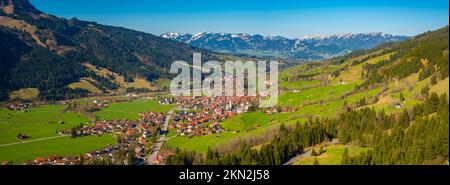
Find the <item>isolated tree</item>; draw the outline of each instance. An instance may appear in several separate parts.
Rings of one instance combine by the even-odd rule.
[[[402,92],[400,94],[400,101],[404,102],[405,100],[405,98]]]
[[[318,161],[316,157],[315,160],[313,164],[314,165],[320,165],[319,161]]]
[[[342,165],[347,165],[349,163],[348,158],[349,158],[348,149],[346,148],[345,147],[341,162]]]
[[[437,79],[436,75],[433,75],[431,78],[431,83],[432,85],[436,85],[437,83]]]
[[[317,156],[317,154],[313,146],[311,153],[311,156]]]
[[[78,165],[83,165],[84,163],[84,158],[82,154],[80,154],[79,157]]]
[[[325,151],[323,147],[324,146],[320,146],[319,153],[320,154],[324,153]]]
[[[283,124],[281,124],[279,130],[279,135],[282,136],[286,135],[288,132],[288,131],[285,125]]]
[[[133,165],[135,160],[135,152],[132,150],[128,152],[127,157],[127,165]]]
[[[363,98],[359,100],[358,104],[360,105],[358,106],[363,106],[367,105],[366,99],[364,96]]]
[[[70,135],[72,138],[76,138],[77,136],[77,131],[75,127],[74,126],[71,130]]]

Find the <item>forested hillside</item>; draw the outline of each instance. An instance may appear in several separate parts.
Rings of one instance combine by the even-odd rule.
[[[433,77],[436,81],[448,77],[449,67],[449,49],[448,45],[449,37],[449,28],[447,27],[431,32],[419,35],[412,40],[407,42],[403,42],[394,46],[385,48],[381,53],[395,53],[387,60],[382,61],[376,64],[367,64],[363,67],[365,72],[363,75],[366,80],[361,86],[362,88],[366,88],[372,85],[384,82],[385,83],[394,80],[401,80],[411,75],[411,74],[419,72],[419,81],[420,81],[429,77]]]
[[[360,146],[373,148],[366,152],[351,158],[345,151],[341,164],[376,165],[401,164],[442,164],[448,160],[448,143],[449,137],[448,128],[449,104],[446,94],[440,97],[433,93],[424,103],[416,106],[411,114],[405,110],[400,117],[378,113],[372,109],[364,109],[356,111],[350,110],[341,114],[338,119],[324,119],[310,120],[302,125],[298,123],[292,131],[288,131],[284,125],[281,126],[277,137],[271,142],[262,146],[259,150],[253,149],[246,144],[242,145],[236,154],[222,154],[210,149],[205,155],[194,152],[177,151],[175,155],[168,158],[167,163],[171,165],[190,165],[194,164],[223,165],[280,165],[285,163],[290,159],[303,153],[305,148],[310,147],[338,137],[343,144],[356,143]]]
[[[91,78],[90,84],[101,87],[104,83],[94,80],[99,78],[81,64],[88,63],[94,66],[104,68],[123,77],[126,82],[132,82],[137,78],[151,81],[168,75],[168,69],[173,61],[180,60],[191,61],[193,51],[201,52],[205,60],[216,57],[210,52],[192,47],[188,45],[165,39],[149,34],[118,27],[106,26],[91,22],[81,21],[75,18],[69,20],[46,14],[36,9],[26,0],[1,0],[0,9],[0,36],[2,41],[0,45],[0,53],[1,87],[0,100],[6,99],[11,91],[27,88],[37,88],[40,92],[40,99],[55,100],[86,95],[88,90],[80,88],[76,89],[67,87],[69,84],[77,82],[82,78]],[[115,79],[104,77],[112,83],[116,83]]]

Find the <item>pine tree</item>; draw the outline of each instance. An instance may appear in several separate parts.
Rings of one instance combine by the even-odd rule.
[[[402,92],[400,94],[400,101],[404,102],[405,100],[405,98]]]
[[[345,147],[343,155],[341,162],[342,165],[348,165],[349,161],[348,160],[349,156],[347,147],[346,149]]]
[[[319,155],[323,154],[325,151],[323,147],[324,146],[320,146],[319,153]]]
[[[72,138],[76,138],[77,136],[77,131],[75,127],[74,126],[71,130],[70,134]]]
[[[313,164],[314,165],[320,165],[319,161],[318,161],[316,157],[315,160]]]
[[[311,156],[317,156],[317,154],[313,146],[311,153]]]

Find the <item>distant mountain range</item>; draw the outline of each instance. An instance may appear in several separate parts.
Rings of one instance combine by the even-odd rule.
[[[406,36],[395,36],[383,33],[370,33],[326,35],[312,35],[306,36],[300,39],[291,39],[279,36],[272,36],[252,35],[244,33],[237,34],[223,33],[216,33],[206,32],[194,34],[182,34],[171,32],[161,35],[161,37],[178,41],[202,48],[218,52],[236,54],[242,54],[251,55],[259,57],[269,57],[286,59],[315,60],[326,59],[338,56],[342,56],[356,50],[369,49],[384,43],[402,41],[410,38]]]

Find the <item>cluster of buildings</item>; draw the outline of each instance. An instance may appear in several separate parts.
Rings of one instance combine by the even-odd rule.
[[[32,108],[32,104],[28,103],[11,103],[7,105],[7,108],[10,110],[22,110],[22,111],[27,109]]]
[[[79,163],[80,159],[80,157],[70,157],[54,156],[50,156],[46,158],[42,157],[38,157],[33,160],[27,161],[23,164],[30,165],[74,165]]]
[[[279,107],[267,108],[265,111],[265,113],[270,115],[278,113],[285,113],[296,112],[300,109],[297,107],[289,107],[285,106],[287,107]]]
[[[112,158],[115,153],[119,151],[133,151],[134,157],[138,161],[144,161],[147,156],[146,151],[147,143],[154,134],[159,132],[167,118],[165,114],[154,112],[139,113],[139,120],[103,120],[87,125],[81,125],[75,129],[59,130],[59,134],[72,135],[75,131],[76,137],[99,135],[107,133],[114,133],[119,136],[117,144],[108,146],[102,149],[92,151],[77,157],[70,157],[52,156],[45,158],[38,158],[26,162],[25,164],[44,165],[63,165],[78,164],[82,159],[88,161],[94,159],[103,159],[108,156]],[[169,123],[169,127],[177,132],[178,135],[189,137],[201,136],[223,132],[224,130],[219,123],[236,115],[247,112],[258,105],[258,101],[257,97],[249,96],[241,97],[188,97],[166,98],[158,101],[162,104],[178,104],[181,110],[174,113]],[[281,110],[282,111],[295,111],[293,110]],[[279,110],[272,110],[273,111],[281,111]]]
[[[120,150],[125,151],[134,151],[135,156],[133,157],[138,161],[143,161],[146,156],[145,151],[146,144],[151,134],[159,128],[165,121],[166,117],[163,113],[149,112],[139,114],[140,118],[134,121],[128,120],[106,120],[98,121],[94,124],[80,127],[76,130],[77,137],[96,135],[100,135],[106,133],[118,133],[121,138],[118,144],[109,146],[105,148],[89,152],[81,156],[85,160],[98,159],[102,159],[107,156],[112,157],[114,153]],[[25,164],[36,165],[64,165],[77,164],[81,160],[80,157],[73,157],[52,156],[45,158],[41,157],[25,162]],[[62,130],[58,133],[69,135],[72,130]]]
[[[166,105],[170,104],[174,104],[175,100],[175,98],[161,98],[158,102],[161,104]]]
[[[251,106],[255,106],[258,98],[249,96],[244,96],[242,97],[180,97],[176,99],[177,104],[180,104],[182,111],[178,111],[173,117],[169,125],[169,127],[176,130],[179,135],[188,137],[201,136],[218,133],[222,132],[224,130],[220,127],[219,123],[227,119],[248,111]]]

